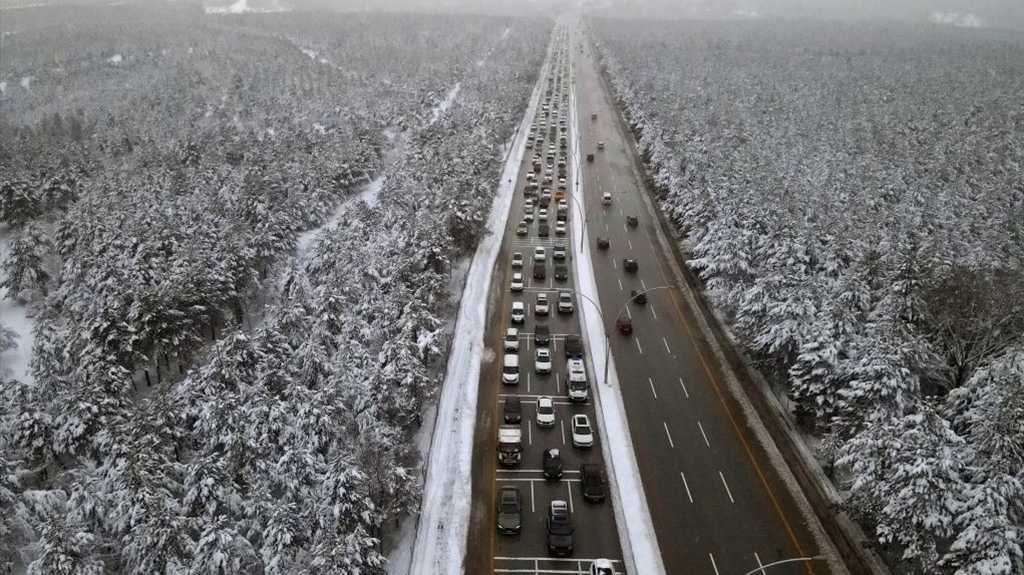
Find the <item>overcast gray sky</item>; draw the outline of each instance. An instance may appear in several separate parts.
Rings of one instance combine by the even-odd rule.
[[[367,9],[494,12],[520,14],[553,13],[576,6],[591,14],[611,16],[667,18],[769,18],[890,19],[908,21],[945,23],[950,25],[1024,28],[1024,0],[279,0],[285,4],[329,6],[345,9]]]

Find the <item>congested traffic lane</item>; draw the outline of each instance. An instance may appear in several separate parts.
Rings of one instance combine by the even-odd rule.
[[[593,259],[604,320],[609,332],[636,455],[667,573],[744,573],[774,561],[814,554],[818,551],[794,504],[759,445],[753,441],[736,405],[724,394],[717,369],[694,328],[695,323],[679,294],[672,269],[673,257],[662,252],[655,234],[658,223],[641,196],[641,181],[634,168],[632,138],[621,129],[613,104],[598,76],[590,51],[573,43],[582,153],[594,153],[594,161],[583,163],[584,197],[588,207],[588,237],[595,242]],[[800,563],[776,566],[772,573],[824,572],[823,564]],[[621,315],[631,321],[632,334],[616,333],[616,319]],[[627,303],[632,290],[647,291],[647,304]],[[635,259],[639,266],[635,274],[624,271],[623,259]],[[606,251],[595,247],[598,236],[610,240]],[[604,192],[612,193],[611,205],[602,205]],[[634,229],[625,222],[631,214],[639,221]]]
[[[622,573],[619,543],[610,501],[591,503],[582,498],[579,469],[583,463],[601,464],[602,431],[597,423],[591,402],[570,402],[566,385],[565,337],[581,333],[575,313],[557,312],[558,293],[574,293],[575,279],[571,274],[569,236],[555,233],[556,204],[552,202],[549,216],[550,236],[538,237],[540,223],[536,211],[523,236],[516,232],[525,209],[527,176],[532,170],[533,147],[523,159],[496,274],[500,292],[490,313],[494,325],[489,331],[489,345],[498,368],[503,361],[503,336],[508,327],[519,328],[519,384],[502,385],[499,369],[489,369],[481,379],[481,412],[479,416],[475,458],[484,459],[486,471],[474,474],[474,482],[488,482],[490,489],[474,499],[474,526],[469,539],[467,565],[470,570],[486,563],[487,567],[476,572],[557,573],[569,568],[587,573],[594,558],[614,559],[617,573]],[[570,559],[551,559],[547,548],[545,522],[548,506],[556,498],[567,502],[575,526],[574,551]],[[507,468],[497,465],[495,435],[504,418],[505,404],[512,398],[520,400],[523,461],[518,467]],[[518,488],[522,503],[522,531],[517,535],[499,535],[496,531],[496,496],[505,485]],[[568,42],[563,30],[551,60],[564,79],[552,83],[552,122],[567,115],[567,105],[561,98],[568,88]],[[550,327],[552,368],[550,374],[536,374],[534,333],[539,323]],[[570,423],[572,414],[587,414],[595,432],[594,447],[583,449],[572,446]],[[557,447],[563,460],[564,474],[559,481],[545,480],[541,466],[543,450]],[[554,402],[555,424],[548,429],[537,425],[537,401],[544,395]],[[563,281],[555,278],[552,252],[557,246],[566,246],[566,276]],[[545,247],[546,274],[542,280],[533,277],[531,259],[537,246]],[[513,325],[510,318],[512,302],[523,302],[528,311],[522,324]],[[547,293],[551,308],[546,318],[533,313],[538,293]],[[512,255],[522,253],[522,267],[512,267]],[[522,273],[522,286],[513,286],[513,273]],[[545,138],[541,153],[545,155],[552,138]],[[566,217],[570,226],[575,224],[572,212]],[[535,125],[539,126],[543,116],[539,109]],[[488,555],[482,564],[480,555]]]

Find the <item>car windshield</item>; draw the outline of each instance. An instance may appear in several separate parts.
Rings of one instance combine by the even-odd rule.
[[[553,407],[550,405],[539,405],[538,408],[538,412],[545,415],[552,414],[553,414]]]

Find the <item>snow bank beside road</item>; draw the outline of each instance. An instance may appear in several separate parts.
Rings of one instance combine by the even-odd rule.
[[[478,246],[471,265],[464,290],[448,361],[448,369],[441,392],[424,488],[423,501],[410,570],[411,575],[461,575],[465,557],[471,506],[471,471],[479,376],[487,321],[487,297],[493,271],[501,245],[525,147],[529,123],[535,114],[541,92],[541,83],[550,64],[550,49],[548,59],[542,69],[512,148],[506,159],[487,224],[488,231]]]
[[[662,575],[666,573],[646,499],[630,434],[621,390],[614,362],[606,345],[607,336],[603,319],[594,309],[580,301],[578,308],[584,335],[595,374],[603,374],[608,361],[608,381],[595,381],[593,387],[597,413],[600,425],[602,454],[610,471],[608,475],[624,559],[628,572],[646,575]],[[589,242],[581,242],[585,234],[586,202],[579,198],[584,220],[572,226],[574,259],[579,292],[594,302],[599,302]],[[575,82],[570,83],[570,122],[574,136],[571,140],[573,172],[571,186],[578,194],[583,188],[579,143],[579,131]]]

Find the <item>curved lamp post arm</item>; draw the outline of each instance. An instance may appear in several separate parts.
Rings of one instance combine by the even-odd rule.
[[[776,561],[756,568],[744,574],[745,575],[753,575],[757,573],[765,574],[768,567],[789,563],[816,560],[824,560],[825,556],[817,555],[816,556],[793,558]]]

